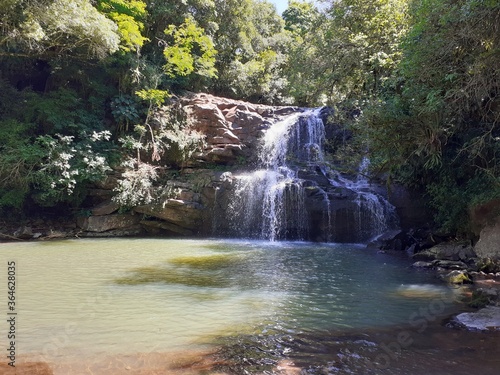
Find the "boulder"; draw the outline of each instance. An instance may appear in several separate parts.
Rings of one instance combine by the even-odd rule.
[[[479,240],[475,245],[474,250],[478,257],[483,258],[490,258],[496,260],[500,260],[500,217],[497,217],[495,223],[492,224],[485,227],[481,230]]]
[[[476,256],[475,252],[469,242],[460,242],[447,242],[441,243],[431,248],[414,254],[412,258],[417,261],[421,260],[424,261],[440,260],[461,261],[467,261]]]
[[[188,229],[196,233],[200,227],[202,218],[203,206],[196,202],[186,201],[175,199],[168,199],[162,204],[154,204],[139,206],[133,209],[136,212],[148,215],[165,221],[185,229]]]
[[[97,206],[91,209],[91,211],[92,215],[97,216],[109,215],[115,212],[120,208],[119,204],[111,200],[106,200],[108,201],[103,202]]]
[[[77,219],[77,224],[83,231],[94,232],[100,233],[118,229],[124,229],[136,227],[136,229],[140,221],[140,215],[122,214],[112,214],[112,215],[81,217]]]
[[[263,134],[263,130],[267,129],[271,124],[284,116],[302,110],[296,107],[285,107],[285,108],[254,104],[241,101],[218,97],[202,93],[185,96],[180,100],[179,105],[187,116],[188,122],[193,130],[199,131],[206,136],[206,146],[198,157],[202,160],[214,163],[235,164],[240,156],[251,156],[251,150],[255,148],[258,140]]]
[[[17,229],[14,233],[14,237],[18,238],[19,239],[32,239],[34,235],[32,231],[32,228],[28,226],[21,226],[21,227]]]
[[[466,271],[460,270],[453,270],[447,274],[442,276],[443,280],[444,280],[450,284],[470,284],[472,283],[472,279],[470,275]]]
[[[461,326],[471,330],[479,330],[483,331],[492,330],[500,330],[500,307],[494,306],[488,306],[476,312],[462,313],[456,316],[453,320]]]
[[[391,185],[388,197],[389,202],[396,208],[396,212],[399,218],[401,230],[409,230],[412,228],[419,228],[428,226],[433,220],[429,210],[427,209],[428,205],[424,197],[425,195],[418,191],[412,191],[400,185],[395,184]]]

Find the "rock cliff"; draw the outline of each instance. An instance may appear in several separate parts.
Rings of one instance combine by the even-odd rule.
[[[166,175],[160,189],[171,192],[153,203],[132,208],[127,214],[117,213],[118,207],[111,200],[118,176],[112,176],[94,189],[90,216],[77,220],[81,236],[104,236],[153,234],[151,235],[206,236],[214,235],[248,236],[249,232],[239,231],[240,224],[228,207],[234,206],[234,194],[237,176],[243,172],[251,170],[256,166],[259,143],[266,132],[273,124],[296,112],[304,112],[300,107],[276,107],[254,104],[203,94],[192,94],[179,99],[173,105],[180,110],[191,128],[205,135],[205,146],[189,166],[171,176]],[[298,221],[289,220],[280,238],[303,238],[316,241],[354,242],[368,240],[385,212],[374,213],[380,217],[368,217],[373,206],[386,192],[383,187],[364,180],[362,185],[355,175],[348,176],[324,168],[318,164],[296,160],[293,167],[304,191],[304,212],[299,213],[307,223],[307,234],[299,236]],[[326,108],[318,113],[325,124],[328,152],[332,153],[352,136],[340,125],[327,121],[333,110]],[[297,142],[290,151],[294,156],[310,152],[302,142]],[[405,212],[404,221],[412,214],[405,206],[411,199],[399,199],[400,212]],[[304,132],[306,125],[303,120],[299,125]],[[370,190],[377,191],[375,195],[371,195]]]

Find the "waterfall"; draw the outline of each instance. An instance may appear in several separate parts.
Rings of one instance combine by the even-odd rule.
[[[228,207],[227,218],[230,235],[245,237],[265,239],[272,241],[283,239],[355,242],[367,240],[381,233],[395,225],[394,208],[379,194],[373,192],[366,176],[369,159],[364,159],[355,178],[349,178],[327,168],[322,147],[325,140],[325,127],[320,116],[321,108],[290,115],[271,126],[262,138],[258,152],[258,170],[234,176],[233,191]]]
[[[397,227],[398,221],[394,206],[387,201],[381,194],[374,192],[368,178],[368,169],[370,162],[366,155],[362,160],[359,166],[357,176],[353,179],[349,179],[336,172],[333,173],[335,178],[329,180],[332,186],[347,188],[355,193],[355,198],[352,200],[355,206],[353,210],[355,221],[355,225],[356,241],[365,241],[386,231]]]
[[[319,110],[308,110],[304,113],[296,113],[274,124],[266,133],[262,140],[258,155],[260,169],[248,174],[236,176],[236,187],[230,206],[232,230],[240,235],[267,239],[272,241],[285,238],[300,239],[306,239],[308,234],[308,223],[303,182],[297,175],[297,169],[291,166],[292,162],[308,164],[322,159],[322,145],[324,138],[324,127],[319,115]]]

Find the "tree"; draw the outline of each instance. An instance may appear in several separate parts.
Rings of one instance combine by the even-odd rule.
[[[216,65],[219,75],[212,89],[218,94],[250,100],[276,104],[284,101],[286,82],[283,72],[287,52],[291,39],[289,33],[284,31],[284,21],[276,12],[275,6],[266,1],[247,0],[241,1],[217,1],[215,3],[216,16],[215,21],[218,27],[214,37],[218,54]]]
[[[319,12],[312,2],[310,2],[291,0],[293,1],[289,1],[288,8],[283,12],[282,16],[285,21],[285,28],[290,31],[298,34],[303,36],[310,30],[318,16]]]
[[[302,23],[299,34],[301,38],[291,53],[288,73],[290,82],[290,90],[299,103],[315,105],[322,103],[336,104],[345,100],[358,100],[376,95],[384,86],[385,81],[390,78],[401,57],[399,43],[407,29],[407,0],[378,0],[369,2],[362,0],[340,0],[330,2],[326,11],[318,16],[310,25],[307,34],[302,30],[306,24]],[[292,2],[293,7],[287,15],[301,14]],[[300,12],[304,12],[306,8],[302,6]]]
[[[117,25],[102,14],[93,6],[89,0],[40,0],[36,1],[22,0],[1,0],[0,5],[0,16],[2,20],[2,26],[0,30],[0,55],[49,55],[53,56],[62,55],[72,55],[98,57],[100,58],[114,52],[118,49],[119,39]]]
[[[481,0],[421,0],[414,3],[412,9],[412,27],[403,44],[403,59],[400,65],[399,87],[373,110],[369,116],[370,134],[372,148],[382,160],[386,170],[397,171],[396,176],[408,183],[425,185],[438,215],[438,222],[449,230],[469,231],[466,212],[475,205],[500,195],[500,145],[498,141],[500,134],[499,124],[500,114],[500,71],[494,67],[500,66],[500,37],[498,30],[500,15],[500,5],[497,1]]]
[[[187,76],[194,74],[209,78],[216,76],[215,61],[215,56],[217,52],[210,37],[206,35],[203,29],[199,27],[192,18],[186,18],[180,26],[171,25],[165,30],[165,34],[169,37],[171,41],[164,50],[164,55],[167,62],[165,66],[165,72],[169,77],[182,76]]]
[[[148,39],[141,34],[144,27],[143,21],[146,16],[146,3],[139,0],[97,0],[97,9],[116,23],[121,40],[120,47],[125,52],[133,51],[138,52],[139,50]]]

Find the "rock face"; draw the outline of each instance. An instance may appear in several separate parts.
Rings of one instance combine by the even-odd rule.
[[[476,256],[472,247],[469,242],[444,242],[426,250],[417,253],[413,255],[413,259],[417,261],[430,261],[437,260],[460,261],[465,261]]]
[[[479,240],[476,244],[474,249],[478,256],[482,258],[491,258],[496,260],[500,260],[500,217],[497,217],[496,221],[493,225],[489,225],[485,227],[481,230]]]
[[[134,208],[134,211],[140,213],[162,220],[169,224],[169,227],[164,228],[175,233],[184,234],[192,232],[192,229],[200,228],[202,215],[201,214],[202,207],[200,203],[191,201],[186,201],[178,199],[167,199],[166,201],[152,205],[141,206]]]
[[[111,214],[113,215],[108,215],[84,217],[78,218],[77,223],[82,230],[88,232],[95,232],[99,233],[112,231],[115,230],[139,230],[140,215],[120,214]]]
[[[197,161],[174,176],[165,175],[163,184],[167,193],[155,203],[132,208],[133,215],[116,214],[118,207],[112,200],[113,190],[120,176],[117,171],[105,181],[95,186],[89,197],[89,206],[90,217],[79,220],[78,224],[84,235],[97,236],[109,236],[119,232],[128,234],[145,233],[156,235],[202,236],[219,235],[258,237],[260,233],[239,232],[244,214],[251,209],[237,211],[239,206],[234,201],[235,191],[242,188],[238,183],[238,178],[257,166],[263,167],[262,155],[258,155],[262,139],[272,125],[292,114],[297,113],[297,122],[280,136],[287,139],[289,149],[281,162],[281,167],[293,169],[295,176],[283,178],[283,194],[279,199],[291,201],[292,210],[281,210],[281,222],[287,223],[276,239],[306,239],[316,241],[362,242],[395,226],[396,220],[386,220],[392,213],[387,201],[386,189],[355,173],[343,174],[325,167],[321,146],[340,147],[352,136],[343,126],[326,121],[334,109],[324,108],[314,112],[295,107],[276,107],[252,104],[205,94],[193,94],[178,100],[174,105],[181,118],[186,118],[190,128],[205,135],[206,146],[196,157]],[[260,217],[247,223],[251,229],[266,214],[261,210],[256,216]],[[264,189],[266,184],[257,181],[250,189]],[[204,169],[203,165],[215,165],[224,171]],[[277,147],[271,147],[268,153],[272,154],[279,146],[279,136]],[[412,205],[405,208],[407,212],[415,212]],[[274,168],[271,172],[283,173],[282,169]],[[319,129],[316,120],[327,126]],[[300,205],[294,202],[298,196],[301,201]],[[247,170],[234,170],[239,167]]]
[[[258,139],[262,136],[264,130],[268,129],[271,123],[284,116],[302,110],[296,107],[276,107],[253,104],[241,101],[217,97],[207,94],[193,94],[180,100],[180,105],[186,113],[192,127],[206,136],[206,146],[199,158],[208,162],[220,164],[235,164],[239,158],[248,158],[254,154]]]

